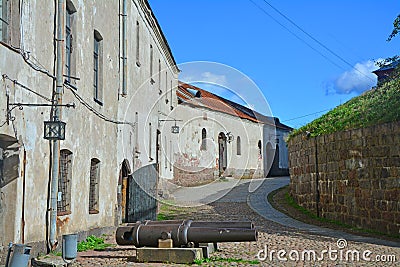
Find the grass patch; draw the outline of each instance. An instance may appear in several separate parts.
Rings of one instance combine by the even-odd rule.
[[[61,257],[62,256],[62,252],[60,251],[52,251],[49,253],[55,256]]]
[[[159,210],[159,211],[157,215],[157,220],[161,221],[164,220],[170,220],[182,218],[185,218],[185,214],[195,211],[196,209],[192,207],[183,207],[179,206],[172,201],[164,201],[160,203]]]
[[[389,234],[373,230],[356,227],[334,220],[321,217],[317,217],[314,213],[297,204],[295,200],[290,195],[288,192],[288,185],[272,192],[267,196],[270,203],[277,209],[295,219],[306,223],[319,226],[333,229],[340,230],[354,234],[357,234],[366,236],[370,236],[378,238],[384,238],[398,242],[400,235],[389,235]],[[282,193],[283,197],[279,197],[275,200],[275,195],[277,195]],[[283,208],[290,206],[293,209]],[[278,204],[277,199],[279,199],[279,203]],[[294,213],[293,208],[295,211]]]
[[[232,258],[213,257],[209,257],[211,258],[205,258],[197,260],[194,261],[194,263],[198,265],[202,265],[203,263],[218,262],[236,263],[251,264],[257,264],[261,263],[257,260],[246,260],[239,258],[240,259]]]
[[[347,102],[335,108],[319,118],[304,126],[294,131],[289,135],[289,139],[297,135],[306,133],[307,131],[311,133],[311,137],[328,134],[339,131],[366,127],[379,124],[396,121],[400,120],[400,79],[389,81],[374,89],[367,91],[361,95],[353,98]]]
[[[77,248],[78,252],[81,252],[91,250],[104,250],[108,247],[114,246],[112,245],[114,244],[109,244],[104,242],[104,238],[100,237],[97,237],[93,235],[89,236],[88,236],[85,241],[83,241],[79,242]]]

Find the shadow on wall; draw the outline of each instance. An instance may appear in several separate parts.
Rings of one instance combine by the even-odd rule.
[[[289,175],[289,169],[287,168],[280,168],[279,165],[279,147],[278,143],[274,149],[269,141],[266,147],[266,162],[265,166],[266,166],[265,170],[268,171],[266,177],[287,176]]]

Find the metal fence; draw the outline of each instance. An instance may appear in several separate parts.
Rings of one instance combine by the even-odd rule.
[[[156,164],[151,164],[153,165],[148,165],[141,168],[136,171],[132,175],[128,177],[128,190],[127,213],[127,222],[133,222],[145,220],[156,220],[157,216],[157,194],[158,174],[156,170]]]

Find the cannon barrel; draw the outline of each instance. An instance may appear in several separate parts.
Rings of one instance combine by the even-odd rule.
[[[250,229],[254,229],[255,227],[254,223],[250,221],[192,221],[190,224],[191,227],[195,227],[216,228],[220,228],[218,227],[227,228],[237,228]],[[185,223],[185,220],[165,220],[163,221],[146,221],[142,222],[142,224],[149,225],[155,225],[180,224]],[[130,225],[135,225],[133,224],[127,224]]]
[[[185,220],[183,221],[170,221],[162,223],[148,221],[131,224],[124,226],[118,227],[116,233],[116,240],[119,245],[133,245],[137,247],[141,247],[145,246],[152,247],[158,247],[158,239],[164,239],[171,238],[173,241],[173,247],[179,247],[186,246],[191,242],[195,244],[202,243],[233,242],[256,241],[258,236],[257,231],[252,223],[237,222],[237,224],[227,224],[228,227],[223,227],[222,222],[194,222],[190,220]],[[240,226],[245,226],[248,228],[238,227],[234,227],[235,225]]]

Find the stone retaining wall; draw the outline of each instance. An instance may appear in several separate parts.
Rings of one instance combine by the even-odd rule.
[[[346,131],[310,138],[298,135],[289,141],[289,159],[291,179],[290,184],[290,193],[297,203],[322,217],[339,221],[354,226],[400,236],[400,121],[365,128]]]

